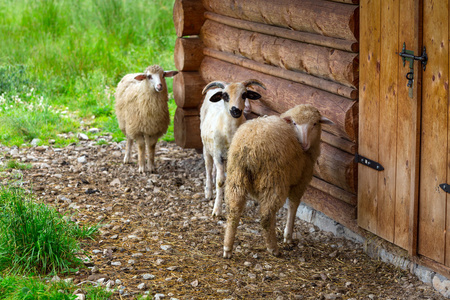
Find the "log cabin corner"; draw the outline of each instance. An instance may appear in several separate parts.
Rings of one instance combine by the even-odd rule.
[[[177,108],[175,116],[174,133],[176,142],[180,147],[201,149],[199,110],[202,99],[201,92],[206,83],[213,80],[234,81],[256,78],[266,84],[267,90],[257,90],[264,97],[253,103],[251,117],[282,113],[296,104],[307,103],[314,105],[327,117],[335,123],[335,127],[324,127],[321,148],[322,153],[314,170],[314,177],[303,199],[306,204],[365,238],[379,238],[392,249],[404,254],[412,261],[450,278],[450,215],[450,177],[449,66],[450,62],[449,39],[449,1],[394,0],[382,1],[360,0],[250,0],[246,1],[224,0],[175,0],[173,14],[177,38],[174,55],[175,64],[180,73],[174,80],[173,89]]]

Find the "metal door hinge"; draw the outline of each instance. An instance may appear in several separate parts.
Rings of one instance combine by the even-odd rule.
[[[444,190],[446,193],[450,193],[450,185],[445,183],[443,183],[439,185],[443,191]]]
[[[362,164],[378,171],[380,171],[384,170],[384,168],[381,164],[356,153],[355,156],[355,162],[360,163]]]

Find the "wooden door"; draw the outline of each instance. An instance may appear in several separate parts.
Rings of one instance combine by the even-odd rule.
[[[359,146],[358,153],[363,156],[379,163],[384,167],[384,171],[378,171],[361,164],[358,165],[358,225],[385,239],[413,252],[415,248],[414,244],[417,197],[418,170],[417,165],[420,104],[418,94],[419,78],[417,63],[414,64],[414,71],[417,76],[410,94],[405,77],[409,70],[409,64],[403,65],[399,52],[405,42],[408,49],[418,53],[419,45],[419,0],[360,0],[360,53]]]
[[[426,48],[429,58],[426,69],[423,73],[422,110],[421,149],[420,174],[419,224],[418,239],[418,253],[450,267],[450,238],[448,230],[450,225],[450,207],[448,203],[450,196],[438,186],[443,183],[450,183],[449,161],[449,132],[449,17],[449,7],[448,0],[424,1],[423,14],[423,43]]]

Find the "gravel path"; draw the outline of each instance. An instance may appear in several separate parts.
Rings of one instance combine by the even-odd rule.
[[[276,258],[266,253],[259,223],[258,208],[254,201],[249,201],[236,238],[234,257],[229,261],[221,257],[225,219],[211,219],[212,201],[204,201],[204,169],[202,157],[193,150],[182,149],[171,143],[159,142],[157,148],[157,174],[138,175],[135,150],[133,164],[122,165],[124,144],[111,142],[110,136],[103,136],[94,141],[85,140],[61,149],[43,146],[23,149],[0,147],[0,164],[11,159],[33,164],[30,170],[10,170],[0,173],[0,181],[6,185],[21,177],[16,183],[32,189],[37,198],[56,207],[59,211],[84,224],[104,224],[94,241],[85,241],[83,247],[86,254],[86,268],[71,276],[77,284],[81,283],[79,293],[84,293],[83,284],[100,284],[115,290],[114,299],[132,299],[139,295],[148,294],[157,299],[403,299],[444,299],[441,295],[409,273],[370,258],[362,251],[362,246],[319,230],[306,222],[296,220],[294,231],[295,245],[281,247],[281,258]],[[278,213],[277,229],[280,244],[286,214],[283,210]],[[98,139],[103,139],[108,144],[98,145]]]

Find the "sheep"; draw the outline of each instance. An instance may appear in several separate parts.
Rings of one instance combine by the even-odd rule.
[[[248,99],[252,100],[259,99],[262,95],[247,88],[253,85],[257,85],[265,89],[265,86],[258,80],[253,79],[242,82],[228,83],[220,81],[214,81],[205,86],[201,94],[206,94],[200,112],[200,125],[206,173],[205,199],[212,199],[212,173],[214,164],[216,175],[216,197],[212,214],[213,217],[222,215],[222,202],[224,194],[223,187],[225,180],[225,173],[224,167],[229,145],[235,132],[240,125],[245,122],[245,117],[243,113],[250,111],[251,107]]]
[[[130,161],[133,141],[136,140],[138,147],[138,169],[140,173],[146,172],[145,163],[146,149],[149,156],[147,162],[147,169],[151,174],[154,170],[154,164],[155,148],[158,138],[165,134],[168,128],[170,122],[170,118],[168,106],[168,92],[164,77],[173,77],[179,72],[175,71],[164,71],[159,65],[154,65],[146,68],[145,72],[125,75],[119,83],[115,95],[116,100],[115,107],[116,114],[120,129],[126,136],[126,150],[123,162],[128,164]]]
[[[229,149],[227,167],[227,180],[225,190],[225,197],[228,207],[228,217],[224,240],[224,258],[231,258],[236,230],[246,202],[247,195],[259,202],[260,206],[261,223],[268,252],[275,256],[279,255],[275,232],[276,214],[289,196],[288,214],[284,234],[284,243],[291,243],[295,216],[302,196],[312,178],[314,165],[320,153],[321,124],[334,124],[330,120],[322,116],[316,108],[310,105],[298,105],[279,116],[261,117],[247,122],[240,127],[235,134]]]

